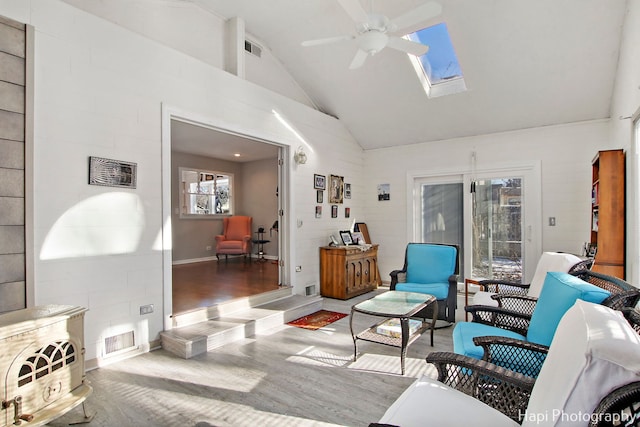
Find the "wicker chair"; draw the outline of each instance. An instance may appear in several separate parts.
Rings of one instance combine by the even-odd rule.
[[[579,300],[562,318],[551,346],[548,361],[537,380],[484,361],[452,353],[439,352],[430,354],[425,360],[435,365],[438,373],[437,381],[427,377],[420,378],[399,397],[375,425],[400,425],[404,427],[431,425],[513,426],[552,425],[579,425],[604,426],[608,420],[625,417],[624,421],[633,420],[637,423],[640,418],[640,360],[637,356],[640,351],[640,338],[616,310]],[[588,417],[577,422],[567,419],[574,416]],[[635,322],[640,316],[628,316],[629,324]]]
[[[474,334],[473,343],[482,349],[482,358],[487,361],[519,372],[533,378],[537,377],[545,361],[550,341],[548,334],[545,342],[530,339],[529,327],[532,316],[521,312],[512,311],[497,307],[470,306],[465,308],[473,315],[473,322],[490,326],[483,329],[482,334]],[[605,290],[611,294],[599,304],[618,310],[624,307],[634,307],[640,297],[640,290],[617,278],[586,270],[575,274],[580,279]],[[454,331],[454,347],[457,353],[475,355],[459,343],[463,341],[459,337],[469,333],[462,330],[464,325],[459,323]],[[557,283],[561,283],[562,273],[547,273],[552,278],[557,279]],[[565,312],[560,313],[550,313],[559,319]],[[513,296],[511,298],[532,299],[526,296]],[[499,334],[495,333],[501,329],[506,331]],[[543,293],[550,291],[543,288]],[[548,318],[550,314],[548,313],[543,318]]]
[[[478,282],[479,290],[474,297],[473,305],[495,305],[506,309],[520,312],[531,315],[547,271],[560,271],[572,274],[590,270],[594,260],[590,258],[582,260],[571,254],[551,252],[544,252],[539,261],[532,282],[528,284],[522,284],[508,281],[492,279],[483,280]],[[511,298],[515,296],[526,296],[531,298]]]
[[[526,335],[531,317],[535,308],[538,298],[523,295],[504,294],[493,296],[501,305],[497,308],[477,305],[464,307],[466,311],[472,315],[472,321],[508,329]],[[634,307],[640,300],[640,289],[619,278],[599,273],[583,268],[585,264],[581,266],[571,270],[570,274],[610,292],[611,296],[604,300],[601,304],[620,311],[623,307]]]

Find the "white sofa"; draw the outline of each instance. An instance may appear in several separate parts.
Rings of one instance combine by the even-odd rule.
[[[640,380],[640,338],[621,313],[602,306],[578,300],[575,304],[563,317],[556,332],[546,360],[538,377],[534,384],[522,422],[522,426],[586,426],[599,402],[617,388]],[[378,423],[404,427],[421,426],[519,426],[517,422],[478,400],[428,377],[422,377],[413,383],[388,409]]]

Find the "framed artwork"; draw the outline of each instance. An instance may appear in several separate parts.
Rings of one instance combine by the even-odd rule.
[[[323,190],[317,190],[317,203],[323,203]]]
[[[344,177],[335,175],[330,175],[329,202],[332,203],[343,203],[344,181]]]
[[[314,174],[314,189],[318,189],[322,190],[326,189],[326,178],[324,175]]]
[[[345,218],[350,218],[350,209],[351,208],[347,207],[345,209]]]
[[[336,205],[332,205],[331,210],[331,217],[333,218],[337,218],[338,216],[338,206]]]
[[[344,186],[344,198],[347,199],[351,199],[351,184],[349,183],[345,183]]]
[[[345,246],[346,245],[350,245],[354,243],[350,232],[349,230],[344,230],[346,231],[340,231],[340,236]]]
[[[322,214],[322,206],[316,206],[315,211],[315,217],[317,218],[321,218]]]
[[[89,179],[88,184],[93,185],[116,187],[121,187],[135,189],[137,181],[137,164],[135,163],[115,160],[91,156],[89,158]]]
[[[365,242],[365,240],[363,234],[360,232],[352,232],[351,235],[353,240],[355,244],[364,244]]]
[[[361,233],[363,237],[365,243],[369,244],[372,243],[366,223],[360,222],[356,222],[354,226],[354,231],[357,231]]]
[[[379,184],[378,187],[378,200],[381,201],[386,201],[390,200],[390,184]]]

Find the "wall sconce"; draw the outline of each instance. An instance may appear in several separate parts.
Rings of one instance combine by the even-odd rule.
[[[305,164],[307,161],[307,156],[305,152],[304,151],[302,146],[299,146],[295,152],[293,157],[296,164]]]

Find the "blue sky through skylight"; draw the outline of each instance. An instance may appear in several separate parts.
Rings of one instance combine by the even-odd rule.
[[[435,84],[458,77],[462,77],[462,73],[445,23],[441,23],[418,31],[409,35],[410,39],[430,46],[428,53],[419,57],[420,61],[431,84]]]

